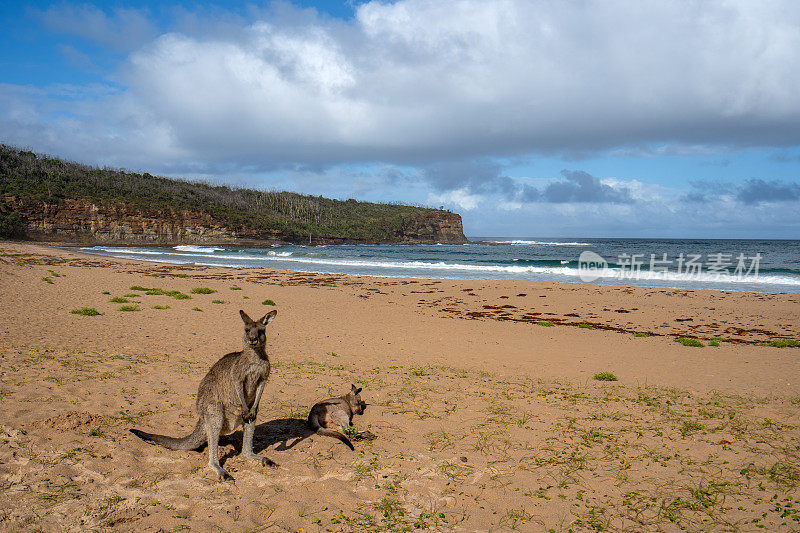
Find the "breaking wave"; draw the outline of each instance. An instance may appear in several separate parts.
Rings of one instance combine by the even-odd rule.
[[[315,248],[300,246],[283,249],[227,249],[186,245],[167,249],[101,246],[82,249],[89,252],[159,262],[227,267],[263,267],[313,272],[395,277],[478,279],[507,279],[576,282],[581,282],[578,261],[551,258],[527,259],[518,257],[499,259],[487,253],[476,256],[447,254],[413,247],[389,247],[377,254],[367,256],[358,250],[332,247],[327,249],[342,255],[336,256],[315,252]],[[650,271],[642,268],[633,278],[628,271],[611,262],[605,271],[599,272],[595,282],[618,285],[662,286],[727,290],[785,291],[800,292],[800,271],[785,268],[763,269],[757,277],[707,272]]]

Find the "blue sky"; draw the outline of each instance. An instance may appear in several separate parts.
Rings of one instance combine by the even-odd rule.
[[[404,0],[393,2],[317,2],[307,1],[232,4],[225,2],[0,2],[0,141],[83,162],[258,188],[284,189],[332,197],[442,205],[463,215],[466,235],[522,237],[621,237],[800,238],[800,18],[800,4],[790,1],[627,2],[597,1],[552,3],[548,1]]]

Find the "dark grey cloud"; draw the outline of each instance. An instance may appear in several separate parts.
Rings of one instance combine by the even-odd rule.
[[[680,199],[681,202],[694,203],[706,203],[708,200],[708,196],[701,192],[695,191],[691,191],[681,196]]]
[[[501,165],[493,161],[458,160],[441,162],[425,167],[422,171],[422,177],[437,191],[447,191],[464,188],[473,193],[499,193],[507,197],[511,197],[516,193],[517,187],[511,178],[503,175]]]
[[[603,184],[598,178],[583,171],[573,171],[563,170],[561,173],[565,180],[550,184],[542,192],[542,200],[553,203],[629,203],[633,201],[630,194],[630,190],[626,188],[616,188]]]
[[[770,156],[770,160],[782,163],[796,163],[800,162],[800,153],[797,153],[797,151],[787,150],[779,150]]]
[[[536,202],[551,203],[587,203],[610,204],[633,203],[630,190],[625,187],[615,187],[602,183],[600,179],[584,171],[562,170],[560,180],[550,183],[541,189],[503,175],[501,166],[493,161],[448,161],[428,166],[422,172],[422,178],[430,184],[434,190],[441,191],[463,190],[469,194],[494,195],[505,200],[526,203]]]
[[[690,182],[691,190],[680,197],[681,201],[692,203],[706,203],[718,198],[724,198],[737,201],[747,206],[753,206],[764,203],[785,202],[792,202],[800,200],[800,184],[795,182],[787,182],[776,180],[766,180],[759,178],[752,178],[739,185],[726,180],[694,180]]]
[[[739,186],[736,192],[736,199],[741,202],[747,205],[752,205],[769,202],[791,202],[800,200],[800,184],[781,182],[776,180],[768,181],[753,178],[746,181],[744,185]]]

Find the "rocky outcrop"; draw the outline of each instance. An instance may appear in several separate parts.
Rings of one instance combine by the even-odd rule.
[[[397,234],[397,240],[401,243],[416,243],[431,242],[438,243],[459,244],[467,242],[463,232],[461,216],[455,213],[443,211],[422,213],[418,216],[404,222],[403,226]]]
[[[43,241],[74,242],[83,244],[170,245],[183,244],[255,246],[283,242],[308,242],[296,235],[286,235],[273,228],[229,227],[214,220],[210,215],[191,211],[163,210],[147,213],[127,205],[115,203],[101,204],[87,200],[67,199],[57,203],[22,203],[6,197],[4,201],[24,216],[28,238]],[[461,219],[458,214],[443,211],[433,212],[421,211],[419,215],[405,219],[388,242],[407,243],[465,243]],[[333,235],[323,236],[312,235],[312,244],[362,242]]]

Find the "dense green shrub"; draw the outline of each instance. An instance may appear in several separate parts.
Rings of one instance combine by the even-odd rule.
[[[21,239],[26,237],[25,220],[19,212],[13,211],[4,211],[0,207],[0,238],[15,239]]]

